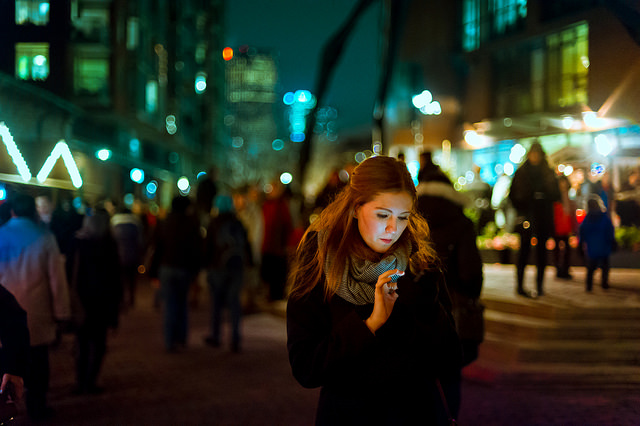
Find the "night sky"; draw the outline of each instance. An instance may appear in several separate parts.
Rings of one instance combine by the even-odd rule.
[[[287,92],[302,89],[313,91],[317,75],[319,55],[324,44],[346,19],[358,0],[276,0],[268,2],[252,0],[236,0],[226,3],[226,45],[235,48],[246,45],[262,49],[273,49],[279,52],[279,83],[278,92],[282,95]],[[380,11],[382,2],[374,2],[358,22],[335,70],[323,103],[337,109],[339,116],[337,124],[340,136],[359,131],[369,132],[372,120],[372,113],[379,74],[379,51],[378,47]]]

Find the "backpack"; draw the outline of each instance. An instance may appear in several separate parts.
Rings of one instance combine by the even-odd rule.
[[[246,232],[241,222],[233,217],[221,217],[215,218],[208,234],[210,241],[209,247],[212,266],[217,267],[225,267],[230,266],[230,263],[239,264],[244,263],[246,244]]]

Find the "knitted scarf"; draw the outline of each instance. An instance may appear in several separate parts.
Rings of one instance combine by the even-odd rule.
[[[379,276],[383,273],[392,269],[398,269],[404,272],[407,268],[411,251],[411,243],[407,241],[396,247],[395,251],[387,253],[379,262],[374,262],[351,255],[345,261],[346,263],[342,279],[335,294],[348,302],[357,305],[374,304],[375,286]],[[335,263],[335,255],[329,251],[323,267],[326,277]],[[322,245],[326,240],[326,233],[320,233],[319,238]]]

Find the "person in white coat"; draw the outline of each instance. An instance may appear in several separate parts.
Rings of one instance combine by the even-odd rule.
[[[27,312],[28,326],[30,336],[29,367],[25,379],[27,412],[33,420],[47,419],[51,412],[46,403],[46,396],[49,384],[49,346],[56,340],[59,322],[70,319],[70,303],[69,290],[63,260],[54,235],[43,226],[36,222],[37,215],[34,197],[24,194],[18,194],[10,201],[12,218],[0,228],[0,281],[14,296],[22,308]]]

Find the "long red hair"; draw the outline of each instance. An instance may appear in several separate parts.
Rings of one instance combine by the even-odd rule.
[[[368,248],[360,235],[354,213],[358,207],[372,200],[379,194],[405,192],[412,198],[412,208],[407,227],[391,250],[406,241],[411,244],[412,250],[409,265],[411,272],[415,274],[436,263],[437,255],[430,242],[429,229],[426,221],[416,209],[417,194],[415,186],[405,163],[388,156],[375,156],[364,161],[353,171],[350,182],[322,212],[306,231],[298,248],[289,276],[290,286],[290,297],[301,297],[310,292],[322,279],[325,261],[329,253],[337,259],[346,259],[332,262],[334,266],[325,277],[325,296],[328,300],[334,295],[341,281],[348,256],[354,255],[375,261],[380,259],[381,255]],[[305,242],[311,232],[315,235],[323,233],[323,242],[318,241],[318,250],[311,256],[304,252]]]

